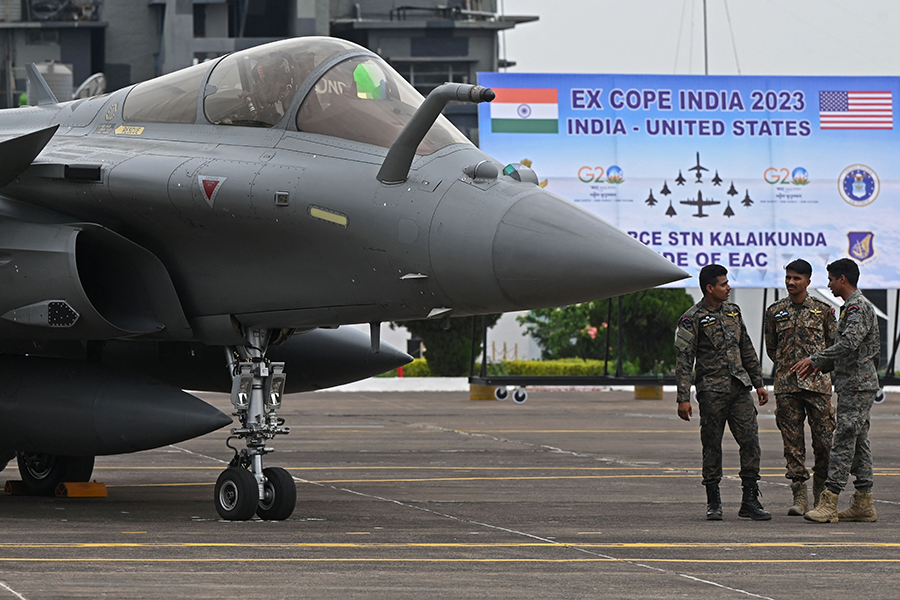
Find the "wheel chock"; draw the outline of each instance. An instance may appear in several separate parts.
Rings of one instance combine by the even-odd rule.
[[[98,482],[62,482],[56,487],[55,494],[58,497],[107,497],[108,493],[105,484]]]
[[[5,494],[22,496],[29,495],[29,489],[23,481],[19,480],[6,480],[4,487]]]
[[[495,386],[474,384],[470,384],[470,400],[477,401],[484,401],[495,400],[494,393]]]

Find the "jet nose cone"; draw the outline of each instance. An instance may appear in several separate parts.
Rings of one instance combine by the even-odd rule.
[[[501,220],[494,238],[492,253],[494,270],[499,286],[508,299],[523,309],[556,306],[610,297],[656,286],[689,277],[687,273],[622,231],[592,214],[562,199],[542,191],[522,198],[507,211]]]

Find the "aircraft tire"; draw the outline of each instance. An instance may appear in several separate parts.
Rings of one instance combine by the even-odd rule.
[[[245,521],[250,519],[256,511],[259,501],[259,495],[257,481],[253,474],[244,468],[230,467],[221,473],[217,480],[215,488],[215,496],[216,510],[222,519],[234,521]]]
[[[297,492],[295,483],[291,475],[285,469],[278,467],[270,467],[263,470],[266,481],[265,485],[266,497],[260,498],[256,513],[262,520],[285,520],[292,514],[296,505]]]
[[[22,479],[32,495],[49,496],[54,494],[58,485],[63,482],[80,482],[89,481],[94,465],[94,457],[76,457],[34,453],[25,453],[19,452],[16,457]]]

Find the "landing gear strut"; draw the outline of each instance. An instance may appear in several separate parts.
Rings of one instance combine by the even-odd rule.
[[[248,520],[255,514],[266,520],[284,520],[290,516],[296,506],[296,487],[293,479],[285,469],[277,467],[263,468],[263,456],[275,450],[266,444],[278,435],[290,433],[290,427],[283,427],[284,419],[277,416],[285,383],[284,363],[268,361],[265,356],[271,333],[267,330],[249,330],[246,336],[246,345],[228,349],[228,361],[233,380],[231,399],[241,426],[231,430],[232,436],[229,440],[237,438],[245,441],[246,447],[240,450],[228,444],[236,454],[227,468],[218,478],[215,489],[216,510],[226,520]]]

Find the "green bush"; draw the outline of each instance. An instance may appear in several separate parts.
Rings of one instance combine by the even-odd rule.
[[[433,376],[430,370],[426,359],[418,358],[403,367],[404,377],[429,377]]]
[[[488,364],[486,373],[490,376],[600,376],[604,376],[604,361],[590,359],[586,360],[578,359],[557,359],[559,360],[506,361]],[[403,367],[403,377],[433,377],[437,376],[431,372],[425,359],[417,359]],[[635,363],[627,361],[623,363],[623,375],[636,375],[640,374]],[[614,376],[616,365],[614,361],[610,361],[608,375]],[[378,377],[397,377],[397,370],[392,370]],[[475,375],[480,374],[480,363],[475,363]]]

